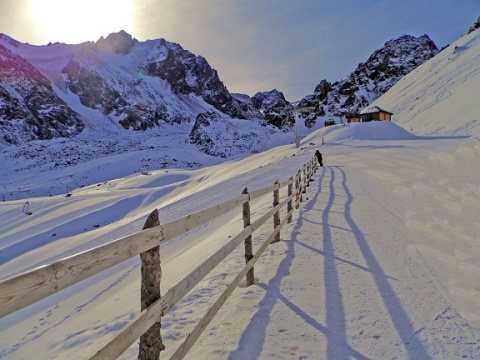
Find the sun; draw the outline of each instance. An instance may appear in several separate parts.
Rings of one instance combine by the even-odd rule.
[[[101,36],[105,36],[113,32],[117,32],[121,30],[131,31],[132,25],[132,11],[131,0],[32,0],[31,7],[32,16],[43,38],[48,42],[62,42],[75,44],[87,41],[96,40]]]

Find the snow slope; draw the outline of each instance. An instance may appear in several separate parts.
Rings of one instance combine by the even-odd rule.
[[[372,104],[391,110],[394,114],[393,121],[403,127],[417,134],[469,135],[480,138],[480,105],[478,100],[480,91],[480,30],[465,35],[431,59],[423,64],[407,75],[386,93]]]
[[[29,198],[31,217],[21,214],[26,196],[0,203],[0,278],[6,277],[138,231],[153,208],[159,208],[161,221],[165,222],[238,195],[246,187],[252,190],[289,178],[320,148],[326,166],[318,171],[293,222],[282,231],[282,241],[269,247],[255,268],[257,284],[248,288],[241,284],[186,358],[193,359],[370,359],[385,358],[408,359],[476,359],[480,353],[480,238],[479,142],[465,137],[416,137],[389,121],[360,124],[338,125],[318,130],[303,139],[300,150],[288,144],[257,154],[194,170],[152,167],[149,175],[126,173],[128,154],[110,158],[108,163],[98,163],[108,181],[73,189],[71,198],[60,195]],[[135,258],[25,309],[0,319],[0,358],[11,359],[39,358],[86,358],[97,350],[128,322],[139,316],[140,260]],[[216,221],[162,246],[162,294],[217,249],[242,226],[240,213],[227,213]],[[242,250],[238,249],[163,319],[162,332],[167,349],[163,357],[168,358],[244,263]],[[39,194],[58,178],[65,184],[57,171],[41,173],[43,185],[34,191]],[[90,166],[78,164],[77,171],[67,174],[73,185],[89,172],[96,173]],[[27,173],[13,171],[10,178],[20,189],[34,180],[22,178]],[[271,228],[264,228],[254,238],[256,247],[267,235]],[[137,344],[133,344],[121,358],[136,358]],[[268,198],[256,213],[257,217],[270,206]],[[207,164],[211,159],[206,157],[190,159]]]

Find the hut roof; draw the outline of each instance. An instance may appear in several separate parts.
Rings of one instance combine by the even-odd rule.
[[[369,107],[364,109],[359,113],[362,114],[368,114],[380,112],[384,112],[393,115],[393,113],[378,106],[372,106],[374,107]]]

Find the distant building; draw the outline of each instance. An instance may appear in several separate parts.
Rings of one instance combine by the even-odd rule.
[[[394,114],[389,111],[381,108],[377,106],[373,106],[365,109],[361,111],[359,115],[360,117],[362,122],[377,121],[391,121],[391,116]]]
[[[336,124],[334,119],[327,119],[329,120],[325,120],[324,125],[325,127],[334,125]]]
[[[356,123],[360,122],[360,116],[359,114],[355,114],[349,113],[351,114],[345,114],[346,122],[349,123]]]

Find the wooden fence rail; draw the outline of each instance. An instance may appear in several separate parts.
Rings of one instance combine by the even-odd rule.
[[[144,299],[143,292],[140,316],[130,323],[105,346],[94,355],[91,359],[115,359],[141,337],[139,359],[148,359],[159,358],[154,352],[149,352],[150,343],[146,344],[144,337],[147,332],[153,329],[153,339],[159,352],[163,347],[160,335],[160,324],[161,318],[237,247],[245,241],[245,266],[201,320],[170,359],[182,359],[245,275],[248,287],[254,283],[253,266],[260,256],[270,243],[280,240],[280,230],[286,222],[292,222],[292,212],[298,208],[311,178],[317,167],[315,157],[301,168],[295,176],[282,183],[276,182],[271,186],[249,192],[246,187],[240,196],[164,224],[159,224],[157,209],[150,215],[142,231],[122,238],[112,242],[35,269],[0,282],[0,317],[3,317],[73,285],[137,255],[141,255],[142,262],[142,290],[145,281],[156,283],[157,298]],[[160,277],[161,273],[158,248],[161,244],[229,212],[238,208],[242,209],[244,229],[177,284],[160,297]],[[251,221],[250,206],[251,201],[263,197],[268,194],[273,194],[273,207],[255,221]],[[253,255],[252,234],[272,217],[275,230]],[[289,190],[287,196],[280,202],[279,191],[285,187]],[[287,215],[280,221],[280,210],[287,204]],[[156,274],[143,274],[148,267],[156,270]],[[151,262],[157,261],[158,266]]]

